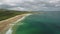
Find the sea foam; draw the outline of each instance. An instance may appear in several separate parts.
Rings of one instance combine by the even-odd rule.
[[[20,19],[19,19],[12,24],[10,24],[11,26],[6,33],[7,34],[12,34],[13,31],[12,28],[17,22],[21,21],[26,17],[30,15],[33,15],[31,14],[27,14],[24,16]]]

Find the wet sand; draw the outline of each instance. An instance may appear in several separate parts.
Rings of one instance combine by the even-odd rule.
[[[23,15],[18,15],[8,19],[1,21],[0,22],[0,34],[5,34],[6,31],[10,28],[12,23],[13,23],[19,19],[20,19],[25,16],[27,15],[25,14],[21,14]]]

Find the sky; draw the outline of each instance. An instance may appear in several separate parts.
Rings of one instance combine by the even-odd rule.
[[[27,11],[25,10],[32,11],[60,11],[60,0],[0,0],[0,8],[8,9],[13,10],[18,10]]]

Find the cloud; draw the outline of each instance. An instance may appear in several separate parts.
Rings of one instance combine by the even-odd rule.
[[[51,11],[57,11],[55,10],[60,11],[59,8],[60,10],[60,0],[0,0],[0,8],[4,8],[17,10],[35,10],[36,11],[43,10],[48,11],[46,10]]]
[[[16,7],[12,8],[7,8],[11,10],[15,10],[24,11],[22,10],[27,11],[27,9],[25,8],[19,7]]]
[[[4,4],[0,2],[0,5]]]

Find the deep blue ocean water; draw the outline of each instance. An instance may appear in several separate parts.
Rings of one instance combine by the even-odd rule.
[[[16,28],[16,32],[14,33],[19,34],[60,34],[60,12],[58,11],[51,12],[53,11],[47,12],[47,11],[40,14],[34,14],[27,17],[23,20],[17,23],[20,24],[22,25],[17,25],[19,26]],[[23,24],[21,24],[21,23],[22,23]]]

